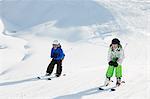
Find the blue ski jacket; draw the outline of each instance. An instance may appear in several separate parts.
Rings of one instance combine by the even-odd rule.
[[[62,47],[58,47],[57,49],[52,48],[51,51],[51,58],[53,58],[55,60],[63,60],[65,56],[65,54],[64,54],[62,49],[60,48]]]

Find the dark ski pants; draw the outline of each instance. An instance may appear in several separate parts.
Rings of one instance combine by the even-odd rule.
[[[49,65],[48,64],[47,71],[46,72],[50,74],[52,73],[55,65],[57,64],[56,75],[60,76],[62,71],[62,60],[52,60]]]

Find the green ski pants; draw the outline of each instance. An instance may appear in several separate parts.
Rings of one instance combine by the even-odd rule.
[[[112,77],[113,75],[115,69],[115,75],[117,78],[121,78],[122,76],[122,66],[120,65],[116,66],[118,67],[110,66],[109,66],[106,73],[106,77]]]

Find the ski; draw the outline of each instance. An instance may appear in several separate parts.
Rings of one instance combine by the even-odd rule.
[[[37,79],[44,80],[52,80],[53,78],[57,78],[61,77],[61,76],[57,77],[56,75],[52,76],[48,76],[44,75],[45,76],[38,76]],[[62,76],[67,76],[66,75],[66,74],[62,74]]]
[[[110,87],[106,87],[108,88],[103,87],[99,87],[99,90],[104,91],[110,91],[108,92],[116,91],[116,88],[119,86],[114,85],[116,86]]]
[[[112,88],[111,91],[116,91],[116,89],[114,88]]]
[[[100,87],[99,86],[99,90],[104,90],[104,88]]]
[[[108,92],[116,91],[116,88],[122,85],[117,86],[119,85],[112,86],[114,87],[104,86],[105,85],[101,86],[98,88],[98,89],[102,91],[110,91]],[[121,83],[125,83],[125,81],[121,81]]]
[[[115,89],[121,86],[122,85],[117,85],[113,87],[110,89],[110,92],[115,91],[117,90]],[[122,82],[121,81],[121,83],[122,83]],[[123,83],[124,83],[124,82],[123,81]]]
[[[121,84],[120,85],[116,85],[115,87],[110,89],[110,91],[116,91],[116,88],[120,86],[121,86],[122,83],[125,83],[125,81],[121,81]]]
[[[51,80],[51,77],[49,76],[44,76],[46,75],[42,76],[38,76],[37,79],[44,80]]]
[[[104,87],[108,87],[110,84],[111,82],[112,84],[113,80],[110,80],[108,83],[103,85],[99,87],[99,90],[104,90]]]
[[[113,88],[110,89],[110,91],[116,91],[116,87],[117,88],[120,86],[121,86],[122,83],[125,83],[125,81],[121,81],[121,84],[119,85],[117,85]]]

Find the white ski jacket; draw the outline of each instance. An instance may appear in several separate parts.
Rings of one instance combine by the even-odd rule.
[[[108,62],[113,60],[114,58],[118,58],[117,62],[120,66],[121,65],[124,58],[124,49],[123,51],[122,47],[119,47],[114,50],[112,50],[112,47],[109,47],[108,54]]]

